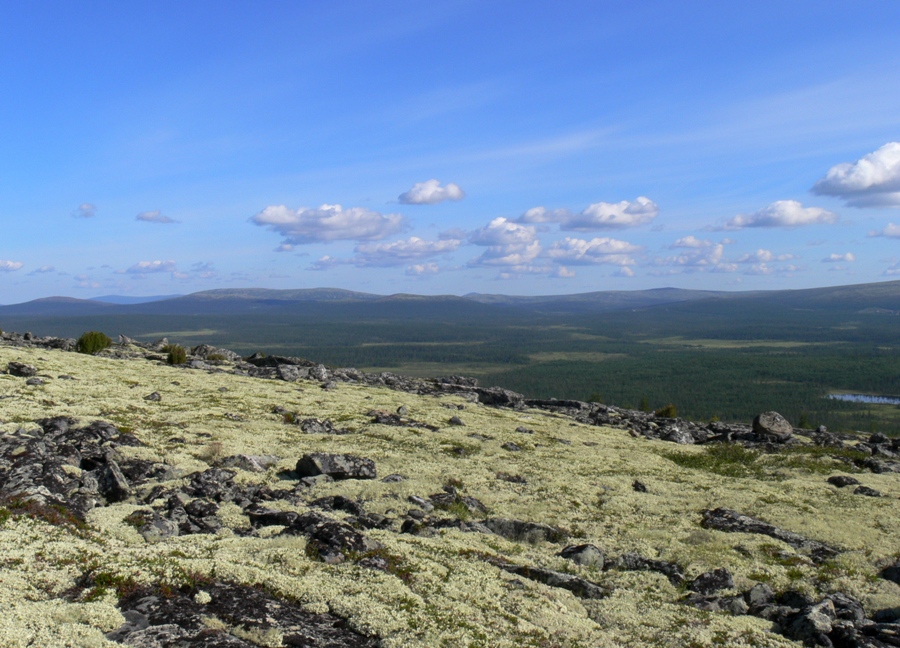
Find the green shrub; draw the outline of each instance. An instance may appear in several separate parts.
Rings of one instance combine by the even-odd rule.
[[[672,404],[669,404],[659,409],[654,412],[654,416],[658,417],[669,418],[675,418],[678,416],[676,407]]]
[[[187,354],[185,349],[179,345],[170,345],[166,348],[168,352],[167,359],[168,364],[173,365],[182,364],[186,362],[187,358]]]
[[[112,343],[111,339],[103,332],[95,331],[89,331],[82,334],[78,339],[76,344],[76,348],[78,352],[86,354],[93,354],[109,347]]]

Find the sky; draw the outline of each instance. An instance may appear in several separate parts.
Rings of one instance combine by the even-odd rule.
[[[725,290],[802,288],[900,279],[900,4],[892,0],[740,2],[456,1],[72,2],[0,0],[0,304],[52,296],[165,295],[220,288],[339,288],[384,294],[555,294],[664,287]]]

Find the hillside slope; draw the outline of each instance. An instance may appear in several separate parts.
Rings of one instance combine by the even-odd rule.
[[[800,436],[787,443],[716,443],[680,445],[652,438],[654,429],[668,429],[670,438],[688,423],[645,419],[646,433],[587,422],[574,403],[525,403],[501,391],[480,390],[457,378],[422,394],[422,385],[387,375],[374,380],[293,359],[256,357],[251,365],[219,349],[198,349],[191,366],[168,366],[159,350],[123,343],[92,357],[49,347],[64,344],[5,335],[0,343],[0,460],[0,606],[0,644],[7,646],[163,646],[176,639],[186,646],[796,646],[799,638],[852,635],[879,641],[899,629],[900,585],[890,579],[900,533],[900,476],[884,442],[847,438],[828,449]],[[336,462],[354,478],[312,477],[325,460],[311,452],[356,456]],[[879,495],[833,486],[827,477],[849,475]],[[605,421],[628,415],[609,409]]]

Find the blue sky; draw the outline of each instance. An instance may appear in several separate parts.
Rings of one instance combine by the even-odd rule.
[[[155,295],[228,287],[295,288],[329,286],[373,292],[546,294],[672,286],[707,289],[777,289],[900,279],[900,3],[894,2],[526,2],[37,2],[5,2],[0,37],[0,304],[48,296]]]

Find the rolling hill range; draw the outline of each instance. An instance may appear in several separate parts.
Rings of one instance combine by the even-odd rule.
[[[669,288],[629,292],[596,292],[573,295],[517,296],[469,294],[464,296],[378,295],[329,288],[294,290],[223,289],[132,305],[54,297],[0,308],[0,328],[76,338],[86,330],[101,330],[147,342],[164,337],[188,347],[207,342],[248,354],[258,351],[304,357],[333,366],[352,366],[421,376],[455,374],[469,375],[537,397],[596,399],[621,406],[658,408],[671,404],[693,418],[745,419],[769,402],[795,423],[900,433],[900,408],[827,399],[833,393],[856,393],[900,397],[900,281],[882,283],[788,291],[744,292],[691,291]]]

